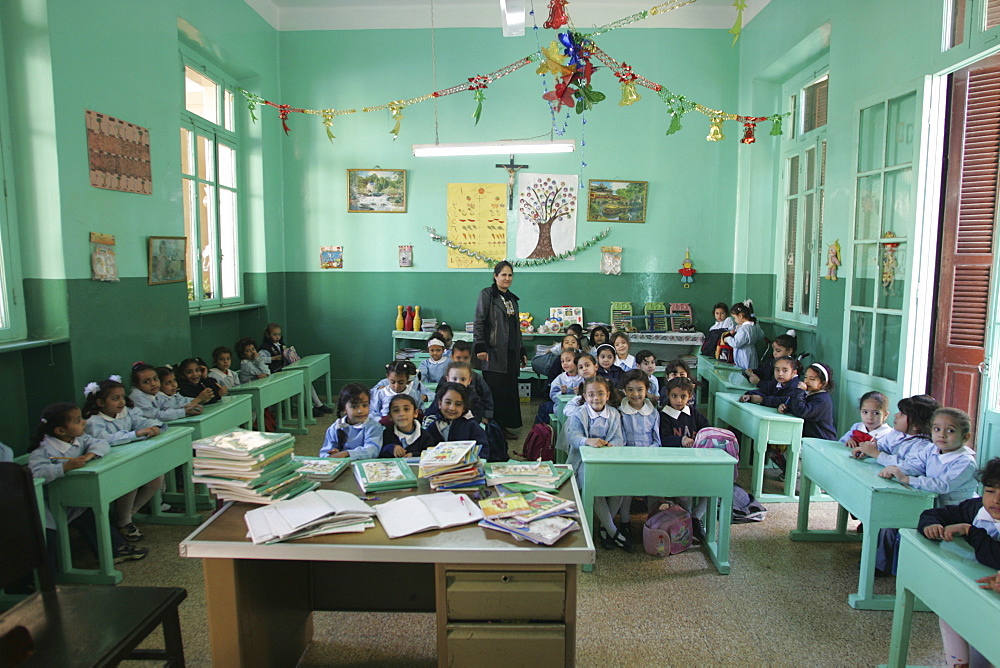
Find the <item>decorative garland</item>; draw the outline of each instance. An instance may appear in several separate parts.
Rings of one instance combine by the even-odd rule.
[[[515,267],[528,267],[544,265],[566,259],[583,251],[595,245],[610,234],[610,228],[605,228],[602,232],[571,250],[548,258],[521,260],[507,260]],[[439,234],[434,228],[425,227],[431,239],[451,249],[478,260],[494,265],[504,258],[493,258],[451,241],[446,236]]]
[[[605,25],[590,33],[571,31],[561,33],[549,46],[489,74],[472,76],[464,83],[406,100],[397,100],[374,106],[361,108],[363,112],[389,110],[395,123],[390,133],[395,141],[398,136],[405,107],[432,99],[467,91],[473,92],[476,109],[472,116],[478,125],[485,96],[485,91],[489,84],[522,68],[532,62],[541,61],[537,73],[552,73],[558,82],[554,90],[545,93],[544,98],[551,103],[549,107],[572,106],[579,114],[606,98],[603,94],[591,88],[590,77],[596,68],[590,62],[590,57],[595,57],[610,68],[622,85],[622,107],[641,99],[635,92],[635,86],[640,85],[656,92],[667,107],[672,120],[665,134],[670,135],[680,130],[683,115],[694,110],[711,118],[707,141],[723,140],[722,123],[728,119],[743,124],[744,132],[741,143],[750,144],[755,142],[754,131],[758,123],[770,120],[772,124],[770,135],[782,135],[782,119],[790,113],[776,113],[766,116],[743,115],[712,108],[693,101],[635,73],[632,67],[617,61],[595,45],[592,38],[638,21],[688,5],[697,0],[671,0]],[[292,112],[320,116],[331,142],[335,137],[332,132],[333,119],[337,116],[357,113],[357,109],[306,109],[270,101],[241,88],[252,119],[256,121],[256,108],[262,105],[276,108],[286,135],[290,130],[286,121]],[[565,12],[566,0],[552,0],[550,4],[551,14],[544,27],[556,29],[571,22]],[[739,37],[746,0],[736,0],[737,20],[730,32],[734,34],[734,42]]]

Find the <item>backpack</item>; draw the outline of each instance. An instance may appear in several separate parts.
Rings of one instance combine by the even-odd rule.
[[[711,358],[715,358],[717,349],[722,337],[726,330],[720,328],[707,332],[701,346],[701,354]]]
[[[548,352],[541,355],[536,355],[531,362],[531,368],[539,375],[543,377],[548,377],[554,369],[559,368],[559,356],[552,352]]]
[[[753,522],[759,522],[765,520],[767,509],[751,494],[750,494],[734,483],[733,494],[733,504],[732,523],[737,524]]]
[[[735,362],[735,356],[733,347],[727,344],[720,342],[715,353],[715,356],[719,361],[734,364]]]
[[[286,364],[291,364],[301,360],[301,358],[298,354],[293,346],[289,346],[284,349],[282,355]]]
[[[654,556],[666,556],[679,553],[692,547],[692,522],[690,513],[675,505],[650,516],[643,527],[643,546],[647,554]]]
[[[492,420],[483,426],[487,436],[487,445],[480,454],[481,458],[488,462],[504,462],[509,461],[507,441],[500,426],[495,420]]]
[[[697,448],[710,448],[721,449],[736,458],[737,462],[734,466],[734,482],[738,473],[739,447],[739,442],[734,433],[728,430],[714,427],[705,427],[696,433],[692,447]]]
[[[553,428],[547,424],[539,423],[533,426],[526,437],[522,451],[522,456],[528,461],[555,461],[555,450],[553,442]]]

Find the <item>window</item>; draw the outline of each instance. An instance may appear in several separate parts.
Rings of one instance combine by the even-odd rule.
[[[27,331],[18,255],[15,251],[17,247],[17,235],[14,218],[14,186],[9,141],[9,112],[5,95],[0,97],[0,341],[7,341],[25,338]],[[7,91],[3,63],[3,43],[0,37],[0,90]]]
[[[820,267],[826,262],[821,245],[824,210],[827,143],[826,139],[828,74],[811,73],[808,77],[797,77],[798,85],[786,86],[790,115],[790,130],[783,146],[782,198],[779,245],[783,252],[776,254],[780,263],[778,270],[778,315],[784,319],[806,323],[815,323],[819,302],[819,285]]]
[[[976,50],[994,44],[999,37],[997,29],[1000,25],[1000,0],[948,0],[945,6],[943,38],[945,51],[963,45]]]
[[[183,76],[185,103],[181,116],[180,138],[183,208],[188,249],[187,275],[188,295],[192,308],[212,307],[242,301],[240,273],[238,160],[239,148],[234,116],[235,85],[223,75],[186,56]]]

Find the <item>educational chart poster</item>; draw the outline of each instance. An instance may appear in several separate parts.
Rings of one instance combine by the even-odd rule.
[[[502,258],[506,256],[506,184],[448,184],[447,208],[448,218],[448,239],[454,244],[489,257]],[[487,263],[453,249],[448,249],[448,268],[482,268],[491,267]]]
[[[85,116],[88,151],[90,181],[93,187],[150,195],[152,191],[150,148],[150,137],[148,129],[86,109]]]
[[[321,246],[320,250],[321,260],[321,269],[339,269],[343,268],[343,246]]]
[[[572,250],[576,245],[576,228],[578,196],[578,177],[574,175],[534,174],[521,174],[519,178],[518,209],[518,222],[515,248],[516,258],[537,259],[553,257]]]

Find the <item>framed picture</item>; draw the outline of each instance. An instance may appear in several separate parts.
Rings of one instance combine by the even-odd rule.
[[[148,284],[153,285],[182,282],[187,281],[186,260],[187,262],[186,249],[187,237],[149,237]]]
[[[641,223],[645,223],[648,186],[648,182],[638,181],[589,180],[587,208],[587,221]]]
[[[347,169],[348,189],[348,212],[353,213],[368,213],[372,212],[391,213],[405,213],[407,209],[406,194],[406,170],[391,170],[375,169],[371,170],[355,169]]]

